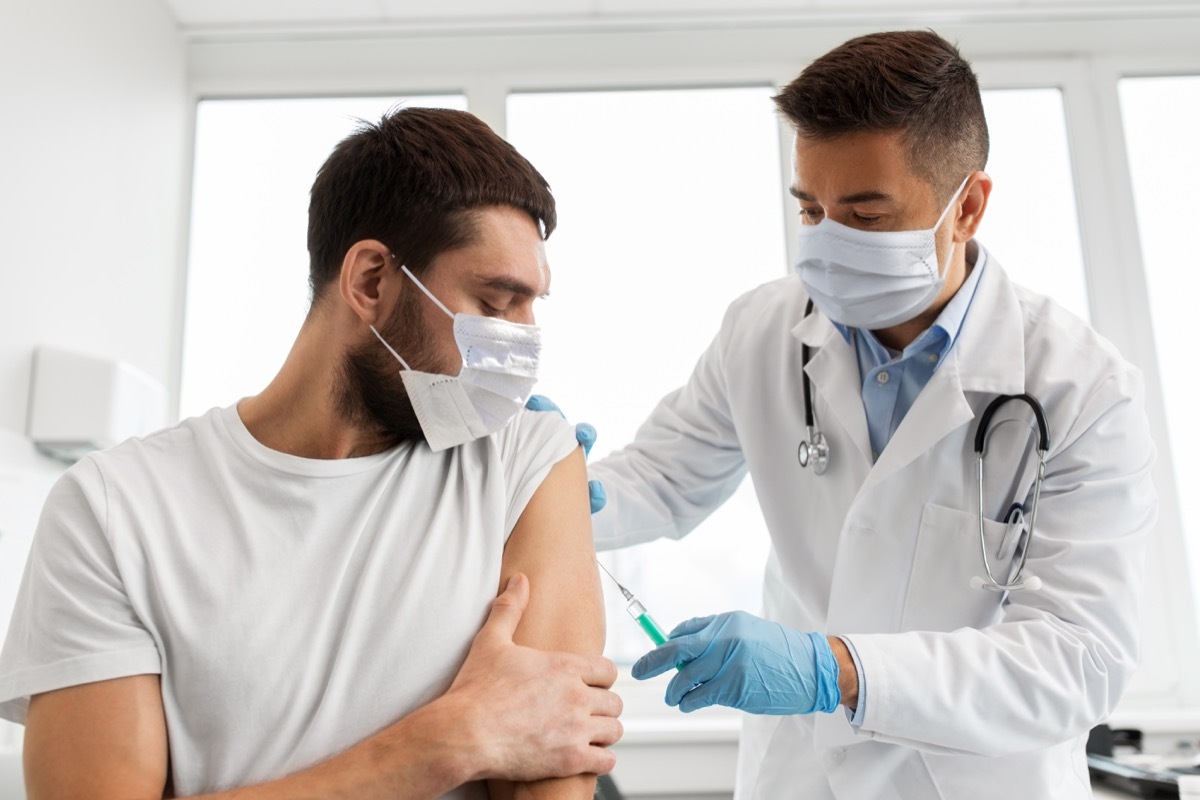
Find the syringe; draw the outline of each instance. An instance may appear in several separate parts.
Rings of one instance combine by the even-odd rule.
[[[666,642],[668,638],[666,634],[632,593],[627,589],[597,560],[601,568],[613,581],[628,602],[627,611],[657,646]]]

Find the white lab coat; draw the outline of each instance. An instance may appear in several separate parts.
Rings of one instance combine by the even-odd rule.
[[[1110,714],[1136,664],[1144,544],[1157,516],[1150,474],[1154,451],[1145,416],[1141,375],[1106,340],[1050,300],[1013,284],[994,258],[989,257],[958,341],[917,399],[883,453],[873,464],[855,352],[823,314],[804,317],[806,294],[795,276],[768,283],[736,300],[687,384],[664,398],[628,447],[590,467],[607,488],[608,506],[593,519],[598,548],[611,549],[659,537],[684,535],[729,497],[749,470],[773,542],[765,574],[764,615],[792,628],[848,635],[858,652],[868,683],[865,718],[856,732],[843,709],[813,716],[746,716],[739,757],[738,797],[747,800],[790,798],[1063,800],[1091,796],[1084,752],[1087,731]],[[1038,397],[1048,416],[1051,447],[1026,574],[1041,577],[1044,588],[1005,595],[969,588],[970,577],[983,574],[978,534],[973,421],[995,395],[1023,393]],[[1036,427],[1027,405],[1013,400],[994,416],[986,464],[985,515],[989,549],[1010,561],[1018,531],[995,520],[1031,494],[1036,463]],[[800,343],[808,343],[817,422],[832,450],[824,476],[798,466],[796,449],[804,433]]]

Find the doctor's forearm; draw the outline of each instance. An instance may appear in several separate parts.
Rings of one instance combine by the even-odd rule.
[[[836,636],[827,636],[828,640],[838,664],[839,672],[838,681],[841,698],[841,704],[848,708],[853,709],[857,707],[859,688],[859,677],[852,657],[844,641]]]

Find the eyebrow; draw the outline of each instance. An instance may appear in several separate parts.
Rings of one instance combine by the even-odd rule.
[[[545,293],[539,293],[538,290],[526,283],[512,278],[504,277],[498,277],[484,281],[483,285],[487,287],[501,290],[524,297],[535,298],[549,293],[549,287]]]
[[[850,205],[873,202],[891,202],[895,199],[892,195],[876,190],[869,190],[844,196],[838,199],[838,205]],[[815,197],[808,193],[791,186],[788,192],[794,197],[805,202],[817,202]]]

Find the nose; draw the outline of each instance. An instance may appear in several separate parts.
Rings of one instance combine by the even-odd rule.
[[[512,321],[520,324],[535,325],[535,317],[533,307],[533,302],[529,301],[521,304],[513,310],[513,314],[508,318]]]

